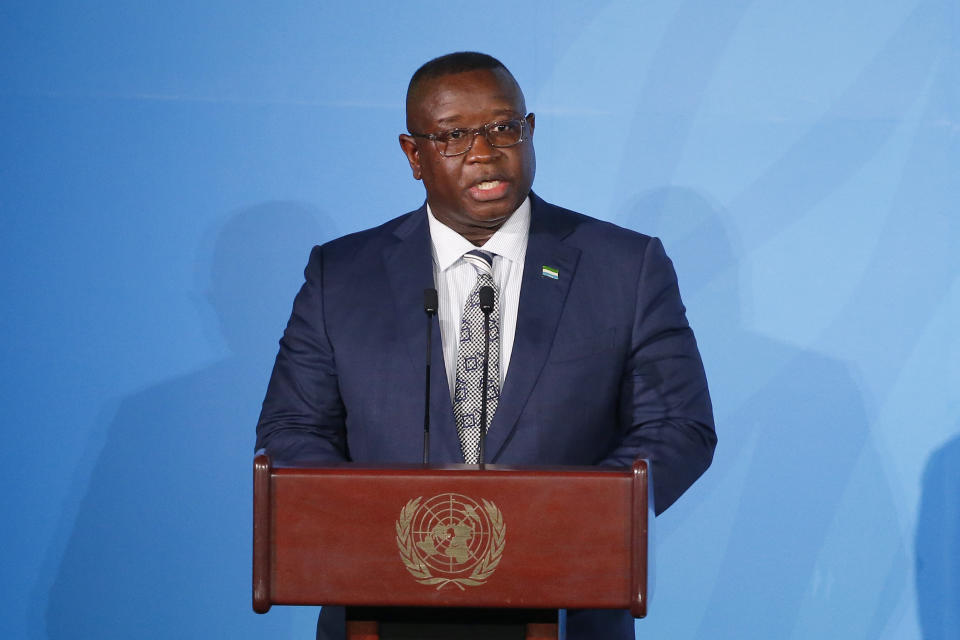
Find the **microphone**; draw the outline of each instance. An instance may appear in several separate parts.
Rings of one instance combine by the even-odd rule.
[[[428,465],[429,459],[430,399],[431,373],[432,317],[437,313],[438,305],[438,297],[437,290],[433,288],[426,288],[424,292],[423,304],[427,319],[426,359],[424,425],[423,448],[423,463]]]
[[[490,346],[489,327],[490,315],[494,307],[494,289],[489,286],[481,286],[478,292],[480,307],[484,315],[484,354],[482,376],[481,426],[479,444],[478,463],[482,469],[485,462],[485,446],[487,426],[488,381],[489,373],[489,350]]]
[[[483,286],[478,291],[481,310],[488,317],[492,311],[494,306],[494,292],[492,287],[488,286]]]

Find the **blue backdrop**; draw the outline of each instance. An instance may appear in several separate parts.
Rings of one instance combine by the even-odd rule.
[[[419,205],[423,196],[397,146],[406,81],[419,63],[450,50],[478,49],[499,56],[516,74],[537,117],[538,193],[551,201],[661,237],[675,264],[712,385],[720,442],[714,465],[694,488],[657,522],[657,581],[649,618],[637,623],[645,638],[960,638],[960,196],[960,10],[955,0],[568,2],[203,2],[8,2],[0,8],[0,234],[3,431],[0,635],[10,638],[310,638],[317,610],[279,607],[259,617],[250,608],[250,489],[253,430],[275,349],[311,245],[377,223]]]

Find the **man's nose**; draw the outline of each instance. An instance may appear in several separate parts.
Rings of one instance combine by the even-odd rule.
[[[481,130],[473,134],[473,143],[470,150],[467,153],[467,160],[472,162],[479,161],[486,161],[500,155],[500,149],[490,144],[484,131]]]

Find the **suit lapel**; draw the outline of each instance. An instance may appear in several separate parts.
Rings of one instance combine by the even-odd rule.
[[[434,286],[430,234],[424,205],[401,223],[393,233],[399,241],[384,249],[383,257],[395,309],[398,337],[406,345],[412,368],[408,387],[410,392],[422,397],[425,374],[426,334],[426,317],[423,307],[423,293],[425,288]],[[450,392],[448,387],[438,321],[435,315],[433,319],[431,347],[431,451],[430,458],[432,462],[462,462],[463,458],[454,422]],[[418,426],[422,423],[422,416],[399,416],[398,420],[409,421]],[[413,431],[412,425],[403,425],[404,432]]]
[[[531,193],[532,209],[530,231],[523,272],[516,330],[507,376],[504,382],[499,403],[487,435],[488,462],[495,462],[517,427],[517,422],[548,357],[581,250],[563,243],[562,239],[572,231],[572,221],[559,210]],[[551,267],[559,272],[558,279],[543,276],[543,267]]]

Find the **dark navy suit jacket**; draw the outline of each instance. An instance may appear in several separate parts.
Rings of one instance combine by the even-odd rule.
[[[547,203],[531,193],[532,210],[514,346],[498,406],[488,431],[487,458],[490,463],[525,465],[630,465],[638,457],[651,460],[657,514],[674,502],[710,464],[716,440],[707,384],[693,333],[688,326],[673,267],[658,240]],[[434,285],[426,206],[379,226],[335,240],[313,250],[275,364],[257,430],[257,444],[277,458],[374,462],[421,462],[426,340],[423,290]],[[431,462],[463,462],[444,365],[439,331],[434,318],[431,397]],[[568,638],[633,638],[632,619],[621,611],[587,611],[568,614]],[[325,608],[320,620],[320,633],[340,625]],[[542,275],[545,265],[560,273],[556,279]]]

